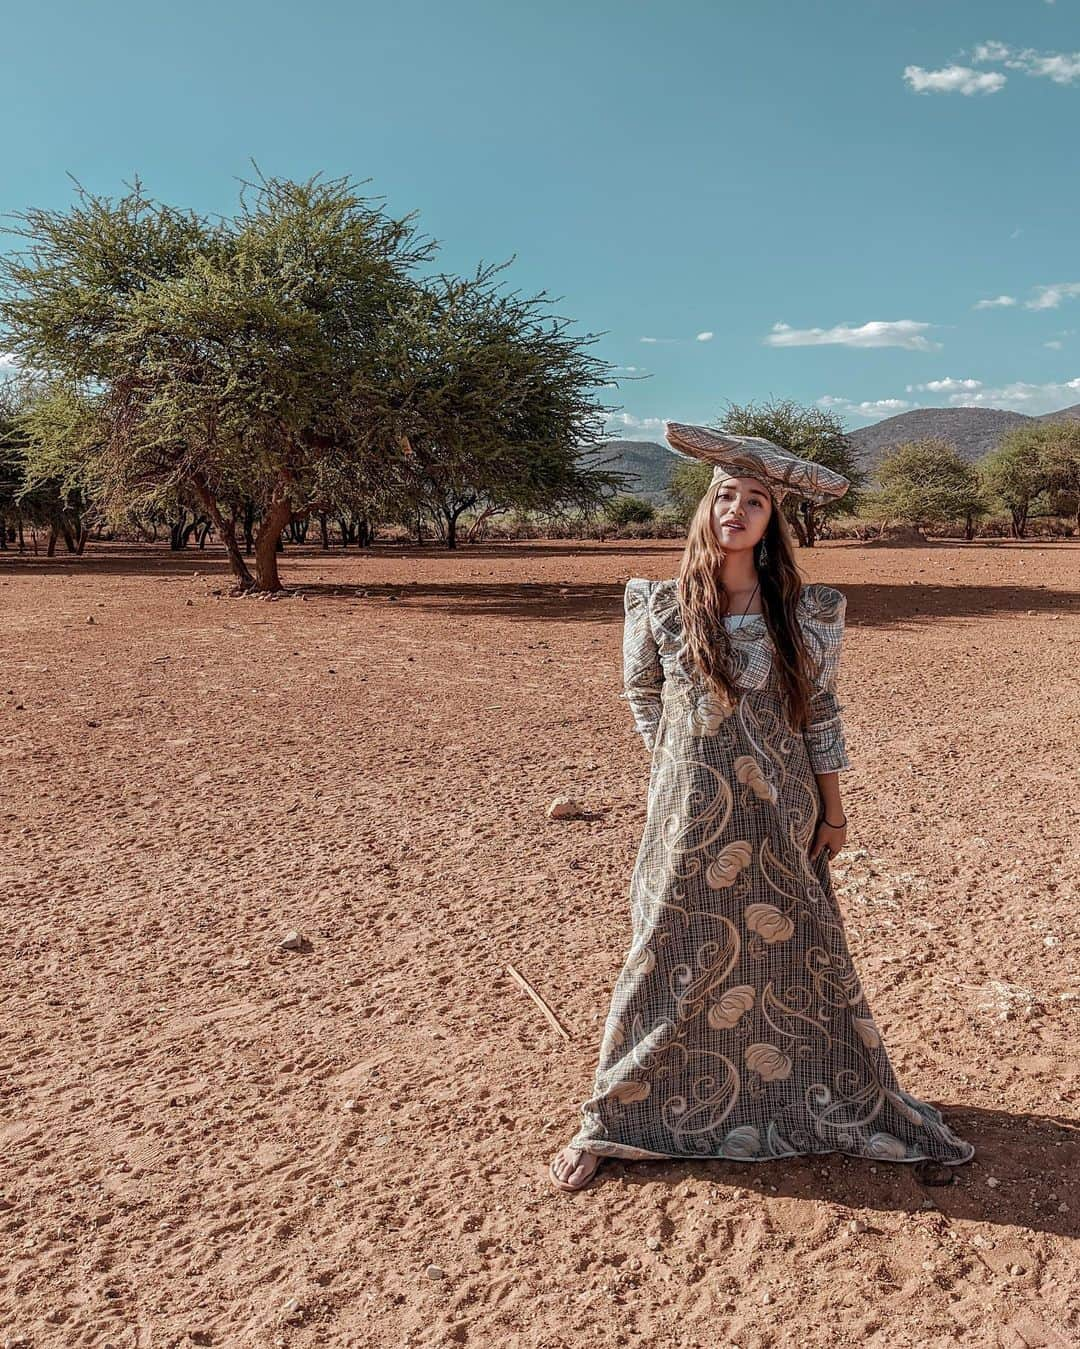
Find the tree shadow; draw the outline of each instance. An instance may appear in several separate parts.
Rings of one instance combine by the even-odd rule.
[[[512,560],[522,555],[566,558],[620,556],[627,554],[627,540],[594,541],[524,540],[469,545],[454,549],[432,545],[382,543],[367,548],[333,546],[327,551],[316,545],[288,545],[277,560],[287,589],[294,582],[303,586],[302,573],[317,565],[333,566],[343,562],[400,561],[461,563]],[[176,576],[195,572],[231,575],[226,549],[211,542],[203,549],[192,546],[174,552],[164,544],[91,542],[82,556],[58,550],[51,559],[45,552],[18,551],[14,545],[0,551],[0,573]],[[677,559],[684,545],[684,540],[653,540],[645,547],[635,540],[632,553],[643,557],[670,556]],[[298,567],[301,574],[290,573],[290,567]],[[245,558],[253,569],[254,557]]]
[[[205,550],[189,549],[174,552],[160,545],[116,544],[89,544],[86,552],[80,555],[57,552],[51,559],[42,552],[36,556],[31,552],[18,553],[10,544],[7,551],[0,551],[0,575],[7,577],[22,575],[52,575],[61,574],[83,577],[128,575],[167,578],[182,576],[190,577],[193,572],[231,578],[226,550],[208,545]]]
[[[318,600],[400,604],[403,608],[530,621],[605,620],[622,613],[624,583],[596,582],[409,582],[365,582],[355,585],[303,582],[288,588],[288,594]],[[841,588],[848,599],[847,626],[886,629],[959,619],[985,620],[1003,616],[1058,614],[1080,615],[1080,593],[1040,585],[978,586],[911,583],[907,585],[883,584],[846,584]]]
[[[556,557],[562,560],[618,556],[632,575],[654,573],[653,580],[675,576],[683,540],[580,542],[526,540],[475,545],[459,550],[409,544],[379,544],[372,548],[351,550],[292,544],[280,560],[285,584],[282,601],[299,598],[324,602],[376,605],[386,603],[426,611],[527,621],[603,621],[621,614],[624,582],[578,581],[574,582],[462,580],[369,580],[363,574],[369,562],[473,563]],[[850,627],[891,628],[932,623],[942,619],[988,619],[1001,616],[1056,614],[1073,615],[1080,612],[1080,593],[1039,584],[975,585],[913,580],[908,583],[845,583],[840,587],[848,598],[847,621]],[[210,546],[201,551],[172,552],[160,545],[102,544],[82,556],[44,557],[0,551],[0,577],[58,574],[74,577],[145,575],[148,579],[175,580],[191,578],[195,573],[229,588],[233,580],[224,549]],[[1003,547],[1028,552],[1046,547],[1080,553],[1080,541],[987,541],[935,541],[930,547],[987,549]],[[308,579],[317,566],[339,569],[344,562],[352,562],[358,575],[353,581]],[[831,542],[824,551],[862,549],[860,541]]]

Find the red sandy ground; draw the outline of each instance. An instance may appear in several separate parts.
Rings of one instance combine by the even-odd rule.
[[[979,1151],[950,1188],[921,1188],[909,1166],[833,1156],[773,1163],[603,1163],[594,1187],[571,1197],[550,1189],[545,1171],[588,1093],[611,987],[629,942],[628,881],[644,817],[647,755],[618,696],[624,579],[674,575],[680,546],[667,542],[288,554],[283,573],[306,597],[230,600],[222,555],[95,547],[84,559],[0,557],[3,890],[6,906],[0,1034],[0,1344],[7,1346],[700,1346],[1080,1345],[1077,758],[1080,547],[1074,542],[898,548],[832,543],[800,555],[806,579],[836,583],[850,598],[841,690],[854,769],[841,777],[851,828],[834,870],[857,965],[903,1086],[936,1103]],[[510,962],[548,999],[573,1037],[565,1043],[505,970]],[[548,822],[544,808],[564,790],[584,803],[587,818]],[[310,951],[278,949],[292,927],[310,938]]]

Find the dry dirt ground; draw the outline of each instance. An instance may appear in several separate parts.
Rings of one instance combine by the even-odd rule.
[[[680,545],[521,543],[472,549],[289,553],[283,575],[303,592],[277,601],[230,599],[221,555],[99,547],[82,559],[0,556],[3,953],[0,1019],[0,1346],[449,1346],[556,1349],[560,1346],[1075,1346],[1080,1344],[1080,1089],[1077,891],[1080,545],[1070,542],[904,548],[831,543],[800,555],[805,578],[838,584],[850,600],[841,692],[854,768],[842,775],[850,842],[833,865],[854,956],[902,1085],[937,1104],[978,1153],[949,1188],[923,1188],[909,1166],[830,1156],[781,1162],[604,1163],[593,1187],[572,1197],[550,1189],[545,1171],[589,1093],[605,1010],[629,940],[628,882],[644,816],[648,759],[619,694],[623,582],[675,574]],[[573,1037],[564,1042],[505,969],[511,962],[548,1000]],[[549,822],[544,808],[564,790],[586,806],[585,818]],[[279,948],[291,928],[310,939],[304,951]]]

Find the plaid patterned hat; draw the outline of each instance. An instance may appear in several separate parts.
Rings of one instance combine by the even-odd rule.
[[[673,448],[714,465],[713,480],[729,476],[749,476],[761,480],[769,489],[777,505],[788,495],[804,498],[823,505],[843,496],[851,484],[848,478],[818,463],[799,457],[761,437],[731,434],[704,427],[665,420],[665,437]]]

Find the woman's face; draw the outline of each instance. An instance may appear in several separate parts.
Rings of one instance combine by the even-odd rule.
[[[753,548],[764,534],[773,509],[771,497],[763,483],[753,477],[731,477],[723,480],[717,492],[711,514],[712,527],[719,546],[728,552]]]

